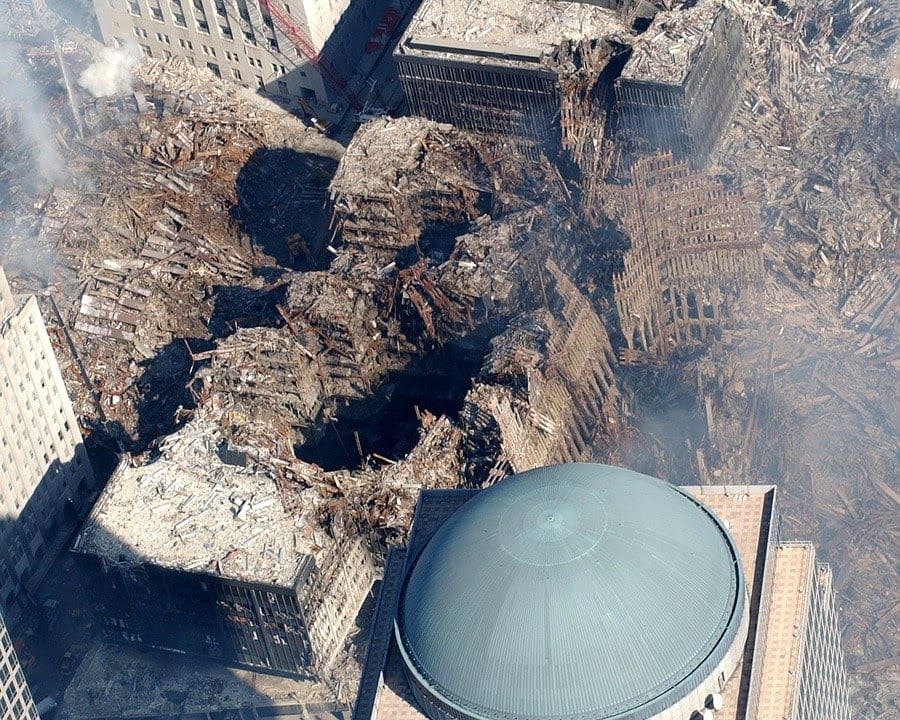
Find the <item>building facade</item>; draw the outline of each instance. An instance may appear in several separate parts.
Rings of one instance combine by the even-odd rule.
[[[583,148],[598,145],[604,136],[624,151],[624,158],[663,151],[702,167],[735,112],[746,62],[742,21],[718,0],[686,0],[661,11],[662,3],[607,0],[533,3],[522,0],[424,0],[396,48],[395,61],[410,113],[478,132],[559,141],[588,176],[606,162]],[[528,17],[528,23],[500,22],[498,17]]]
[[[2,614],[0,614],[0,720],[39,720],[32,697],[18,660]]]
[[[733,116],[743,83],[746,60],[744,32],[740,19],[723,4],[715,0],[701,0],[693,5],[658,13],[644,34],[648,41],[638,44],[615,83],[614,118],[616,137],[633,153],[671,152],[679,159],[689,159],[695,167],[702,167]]]
[[[618,3],[566,2],[545,2],[478,0],[473,2],[424,0],[398,43],[394,57],[410,113],[480,133],[535,139],[540,142],[565,143],[567,134],[577,134],[576,123],[599,122],[599,118],[578,117],[562,128],[559,119],[573,95],[590,94],[601,107],[613,78],[621,67],[623,46],[607,39],[629,37],[628,23],[612,8]],[[508,23],[497,21],[501,17],[529,17],[528,22]]]
[[[285,105],[310,111],[318,107],[345,105],[350,101],[340,87],[350,76],[362,52],[371,27],[377,22],[389,1],[337,0],[127,0],[94,0],[94,6],[104,42],[109,45],[137,43],[146,55],[158,58],[180,57],[195,66],[208,68],[215,74],[250,89],[262,92]]]
[[[74,520],[94,486],[93,474],[57,362],[35,297],[14,297],[0,268],[0,514],[0,599],[8,609],[16,602],[24,603],[53,560],[61,526]]]
[[[821,718],[833,718],[837,720],[849,720],[852,716],[849,698],[848,680],[842,654],[833,587],[833,575],[829,565],[815,562],[815,570],[808,575],[807,595],[809,600],[806,608],[799,681],[797,689],[797,704],[794,715],[797,720],[815,720]],[[814,550],[810,545],[809,553],[814,559]]]
[[[625,720],[808,720],[850,720],[849,699],[828,568],[816,562],[811,543],[785,543],[779,538],[775,486],[698,486],[664,489],[638,473],[599,465],[560,465],[512,476],[487,490],[430,490],[421,492],[408,547],[390,552],[353,716],[355,720],[468,720],[474,717],[533,720],[559,716]],[[725,569],[731,551],[737,554],[736,576]],[[646,662],[632,662],[641,651],[650,653]],[[671,681],[654,686],[655,672]],[[670,571],[682,579],[659,582]],[[569,625],[592,630],[573,634]]]
[[[333,554],[302,558],[295,582],[287,584],[262,583],[220,576],[212,572],[171,569],[150,563],[134,566],[106,561],[96,556],[81,555],[91,568],[101,591],[101,633],[106,642],[137,645],[212,660],[229,666],[288,677],[313,678],[330,666],[376,576],[367,546],[361,541],[334,548]]]
[[[323,674],[339,651],[377,575],[368,544],[360,537],[335,540],[312,528],[307,514],[286,510],[274,478],[253,462],[250,450],[221,454],[218,425],[197,417],[180,430],[162,441],[157,458],[134,467],[124,461],[109,481],[71,548],[96,579],[99,624],[107,641],[133,644],[209,659],[226,665],[300,679]]]

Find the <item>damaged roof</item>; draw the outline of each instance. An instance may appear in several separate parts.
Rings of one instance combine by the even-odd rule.
[[[238,451],[232,458],[221,452],[219,425],[212,420],[197,418],[161,443],[159,457],[136,467],[122,465],[111,478],[73,547],[78,552],[98,556],[106,561],[134,565],[149,563],[172,569],[206,572],[229,578],[286,586],[293,584],[302,559],[314,551],[310,524],[285,511],[273,478]],[[247,462],[246,466],[225,463],[224,458],[236,463]]]
[[[585,3],[556,1],[534,2],[530,0],[424,0],[399,43],[398,53],[410,52],[445,58],[462,55],[470,62],[495,65],[500,64],[515,65],[541,62],[542,58],[551,55],[564,41],[576,41],[587,38],[624,40],[632,35],[630,28],[614,11]]]

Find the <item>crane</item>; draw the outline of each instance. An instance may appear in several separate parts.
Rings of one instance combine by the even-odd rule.
[[[339,72],[333,68],[327,60],[319,55],[308,40],[294,23],[290,17],[276,6],[277,0],[259,0],[259,4],[270,16],[284,34],[288,37],[305,59],[320,71],[326,81],[333,87],[340,91],[355,111],[361,111],[363,106],[360,100],[349,87],[347,82]]]

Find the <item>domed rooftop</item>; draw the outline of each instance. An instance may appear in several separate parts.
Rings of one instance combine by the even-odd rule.
[[[738,637],[744,602],[743,580],[734,543],[718,519],[695,499],[663,481],[609,465],[570,464],[537,469],[510,477],[470,499],[440,527],[414,562],[402,590],[394,631],[412,684],[438,706],[448,705],[456,716],[486,720],[583,720],[648,718],[678,701],[707,679]]]

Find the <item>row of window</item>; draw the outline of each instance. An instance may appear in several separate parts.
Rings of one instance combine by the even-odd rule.
[[[220,16],[220,20],[217,26],[221,37],[228,40],[234,40],[234,35],[227,18],[227,14],[223,3],[216,1],[216,14]],[[210,25],[207,19],[201,0],[194,0],[193,4],[195,21],[197,30],[205,34],[210,34]],[[171,0],[170,5],[173,22],[177,27],[187,28],[186,16],[179,0]],[[151,18],[158,22],[165,22],[162,9],[157,0],[149,0],[148,4]],[[141,7],[138,0],[127,0],[128,13],[136,17],[142,17]],[[256,38],[250,26],[243,29],[243,37],[245,44],[256,45]],[[278,43],[273,34],[267,37],[268,43],[271,49],[278,51]],[[240,16],[247,24],[251,21],[245,7],[240,9]],[[274,26],[271,19],[268,15],[263,15],[263,21],[272,31]],[[290,14],[290,6],[284,5],[286,11]],[[111,5],[113,0],[108,0]]]

